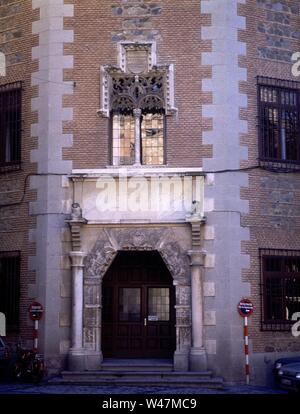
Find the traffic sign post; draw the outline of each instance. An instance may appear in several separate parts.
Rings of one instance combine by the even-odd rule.
[[[34,329],[33,334],[34,350],[37,351],[38,347],[38,336],[39,320],[42,318],[44,310],[42,305],[38,302],[33,302],[29,307],[29,313],[30,319],[34,321]]]
[[[250,375],[249,354],[249,345],[248,324],[248,316],[252,315],[254,310],[254,306],[250,299],[246,298],[242,298],[237,307],[239,314],[243,317],[244,321],[244,342],[245,362],[245,366],[246,382],[248,386],[250,382]]]

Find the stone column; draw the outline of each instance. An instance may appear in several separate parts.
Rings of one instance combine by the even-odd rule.
[[[135,121],[135,160],[134,165],[139,166],[141,165],[141,125],[140,127],[141,120],[140,122],[141,114],[141,109],[137,108],[133,110]]]
[[[207,366],[207,361],[206,352],[204,347],[203,328],[204,301],[203,296],[203,270],[205,254],[201,248],[201,226],[205,221],[195,208],[194,214],[187,216],[186,221],[191,224],[192,236],[192,249],[187,252],[190,258],[191,274],[191,280],[192,324],[192,346],[190,352],[190,371],[199,371],[206,370]]]
[[[85,353],[83,347],[83,269],[84,267],[83,262],[85,255],[83,252],[75,251],[70,252],[72,275],[72,312],[71,335],[71,347],[69,353],[69,370],[83,371],[85,367]]]
[[[85,370],[85,353],[83,345],[83,283],[83,276],[84,266],[83,262],[86,255],[85,253],[81,251],[81,228],[87,221],[82,216],[82,211],[78,203],[73,203],[72,206],[71,220],[65,220],[70,225],[72,245],[72,250],[69,254],[71,260],[72,280],[72,300],[71,323],[71,347],[69,351],[68,369],[74,371],[81,371]]]
[[[192,250],[188,252],[191,262],[191,291],[192,313],[192,347],[190,353],[190,367],[191,371],[197,371],[206,370],[207,366],[206,353],[204,346],[203,333],[203,293],[202,270],[204,262],[204,253],[200,250]]]

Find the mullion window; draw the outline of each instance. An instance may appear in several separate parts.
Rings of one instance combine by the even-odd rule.
[[[164,97],[164,74],[149,73],[146,75],[135,76],[129,75],[114,75],[111,79],[111,93],[110,97],[111,105],[112,161],[113,165],[162,165],[165,161],[165,120]]]

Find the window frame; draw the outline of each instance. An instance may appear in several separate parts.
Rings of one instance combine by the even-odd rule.
[[[280,280],[287,280],[293,276],[295,278],[300,281],[300,272],[289,274],[283,270],[284,261],[289,258],[300,260],[300,250],[267,249],[259,249],[260,267],[261,313],[261,331],[290,331],[291,327],[295,322],[290,319],[268,319],[268,304],[270,297],[267,291],[267,279],[270,278]],[[280,271],[269,271],[265,270],[265,259],[273,259],[280,260]],[[282,295],[280,298],[282,310],[287,302],[286,298]],[[299,312],[300,310],[300,301],[299,303]],[[272,273],[275,275],[272,277]],[[283,289],[281,293],[284,293]]]
[[[4,126],[3,131],[7,131],[7,124],[12,121],[7,116],[7,113],[12,109],[4,104],[1,108],[1,95],[7,94],[11,94],[7,99],[15,93],[15,98],[16,102],[14,106],[14,111],[18,113],[18,117],[17,117],[14,135],[13,140],[14,138],[16,149],[16,155],[15,159],[9,161],[5,161],[5,156],[1,157],[1,153],[5,154],[6,150],[6,141],[5,136],[0,134],[0,172],[7,172],[11,170],[16,170],[20,169],[22,156],[22,129],[23,95],[23,81],[17,81],[17,82],[0,85],[0,129],[1,127],[1,119],[5,118],[5,121],[2,122]]]
[[[164,110],[162,113],[163,117],[163,164],[145,164],[142,162],[143,158],[142,131],[142,119],[140,125],[140,147],[141,167],[154,167],[165,166],[167,163],[167,116]],[[114,164],[113,155],[113,122],[114,110],[111,110],[110,113],[108,126],[109,128],[109,161],[111,166],[118,167],[131,167],[135,164]],[[142,113],[141,117],[144,115]],[[133,119],[135,117],[132,115]]]
[[[12,292],[6,293],[8,295],[13,296],[14,313],[16,319],[12,321],[7,317],[7,313],[8,313],[6,308],[0,308],[0,311],[4,313],[6,317],[6,329],[8,333],[18,333],[20,329],[20,307],[21,285],[21,251],[0,251],[0,263],[4,259],[10,259],[8,258],[14,259],[14,264],[16,273],[14,273],[14,280],[12,285],[14,288]],[[1,278],[1,272],[0,277]],[[1,279],[0,283],[1,285]]]
[[[281,167],[286,168],[289,166],[296,168],[300,168],[300,82],[294,81],[271,78],[262,76],[257,76],[257,101],[258,123],[258,140],[259,160],[261,165],[270,165],[273,167]],[[266,156],[265,151],[267,138],[264,134],[264,108],[276,108],[278,112],[278,130],[281,131],[281,123],[282,125],[281,115],[284,108],[292,108],[288,105],[282,104],[280,99],[277,103],[265,103],[261,101],[261,88],[271,88],[276,90],[279,97],[281,91],[296,92],[296,103],[295,108],[297,112],[296,149],[297,147],[297,160],[282,159],[281,146],[279,149],[280,157],[276,158]],[[281,132],[279,132],[279,140],[281,136]]]
[[[114,119],[113,121],[114,115],[118,114],[113,110],[110,111],[109,124],[109,145],[110,143],[109,155],[110,165],[116,167],[132,167],[134,163],[134,160],[132,164],[125,164],[117,163],[119,164],[114,164],[114,145],[113,147],[114,142],[114,138],[113,134],[114,134],[113,130],[114,124]],[[133,114],[132,117],[133,118],[134,118]]]
[[[143,142],[142,135],[142,122],[141,120],[140,127],[140,139],[141,157],[141,165],[144,166],[159,166],[163,166],[167,164],[166,155],[166,151],[167,143],[166,145],[167,131],[167,116],[165,112],[165,111],[162,112],[163,118],[163,163],[161,164],[143,164],[142,159],[143,161],[143,149],[142,140]]]

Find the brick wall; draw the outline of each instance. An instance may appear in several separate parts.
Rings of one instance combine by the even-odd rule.
[[[117,42],[121,40],[149,41],[157,40],[157,63],[162,64],[175,63],[175,104],[178,109],[178,114],[167,118],[167,148],[166,155],[168,166],[201,166],[201,158],[210,156],[210,147],[202,144],[202,130],[206,127],[201,118],[201,103],[209,96],[201,94],[201,80],[204,74],[200,64],[201,48],[208,46],[200,38],[200,26],[209,22],[209,17],[200,17],[200,9],[199,0],[188,0],[177,2],[170,0],[152,2],[114,1],[101,1],[101,8],[98,1],[82,1],[75,4],[75,19],[66,19],[66,24],[71,26],[74,22],[75,44],[65,52],[74,54],[74,71],[66,71],[66,79],[73,79],[76,83],[74,95],[65,102],[74,106],[74,123],[66,125],[66,129],[74,127],[75,131],[73,148],[64,150],[64,157],[74,159],[74,168],[100,168],[109,165],[109,123],[107,119],[99,118],[96,113],[100,105],[99,88],[99,65],[117,64]]]
[[[35,166],[30,163],[30,151],[35,145],[35,141],[31,137],[31,124],[35,119],[35,114],[31,113],[31,107],[30,100],[35,91],[31,86],[31,71],[34,67],[31,61],[31,48],[35,41],[31,34],[31,24],[34,17],[30,0],[20,1],[0,0],[0,51],[6,55],[6,76],[0,76],[0,85],[19,81],[23,81],[22,118],[22,162],[20,170],[3,173],[0,173],[0,205],[17,203],[14,205],[0,208],[0,251],[21,251],[21,267],[20,332],[9,335],[8,341],[21,339],[24,345],[31,345],[32,331],[27,312],[30,301],[28,285],[35,283],[35,274],[28,267],[28,257],[34,255],[35,247],[34,243],[30,238],[30,230],[35,227],[35,217],[28,217],[28,202],[35,200],[35,193],[29,190],[29,180],[25,180],[27,175],[35,172]],[[22,204],[18,204],[24,193],[24,187],[26,187],[26,193]]]
[[[300,351],[300,341],[289,332],[260,332],[261,313],[259,248],[294,249],[300,250],[300,203],[300,174],[287,174],[255,170],[249,173],[249,187],[242,190],[242,197],[249,200],[250,206],[250,214],[242,216],[242,225],[250,228],[250,241],[243,244],[244,251],[251,255],[251,270],[244,270],[244,280],[251,282],[251,294],[257,309],[251,319],[250,334],[253,340],[253,352],[271,352]],[[295,52],[300,50],[299,21],[300,13],[298,1],[257,0],[248,2],[240,7],[240,13],[246,16],[247,30],[239,34],[247,42],[247,59],[243,59],[242,63],[248,70],[248,82],[241,85],[241,89],[248,93],[248,111],[244,111],[240,116],[248,118],[249,133],[241,138],[242,142],[248,145],[249,151],[249,160],[242,165],[249,166],[258,164],[258,140],[257,99],[256,76],[261,75],[280,79],[297,80],[291,73],[292,64],[291,55]]]

